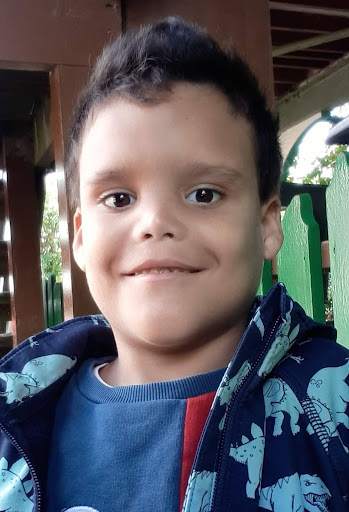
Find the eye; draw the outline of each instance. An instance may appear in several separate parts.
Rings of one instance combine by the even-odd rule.
[[[189,199],[191,203],[192,202],[196,202],[196,201],[200,204],[209,204],[215,202],[216,202],[221,198],[222,198],[224,194],[218,191],[208,187],[204,187],[197,189],[189,194],[188,198],[192,197],[195,199]]]
[[[112,194],[102,197],[102,202],[107,206],[110,208],[115,208],[120,209],[124,207],[128,206],[134,203],[135,202],[135,198],[130,195],[129,193],[121,191],[122,192],[116,192]]]

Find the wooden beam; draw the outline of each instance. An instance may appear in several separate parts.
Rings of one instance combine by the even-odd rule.
[[[276,107],[279,113],[281,131],[284,131],[313,115],[324,110],[329,110],[349,100],[349,91],[348,87],[349,79],[349,55],[346,56],[330,65],[313,76],[304,82],[293,92],[286,95],[278,101]]]
[[[274,70],[279,67],[282,68],[305,69],[322,69],[328,65],[328,61],[318,59],[313,61],[309,59],[310,60],[306,60],[299,58],[300,59],[294,58],[290,59],[286,57],[278,57],[273,59],[273,64]]]
[[[272,28],[277,27],[282,28],[286,28],[299,31],[300,30],[306,30],[310,29],[315,30],[321,30],[327,32],[332,32],[343,29],[348,28],[348,18],[342,17],[337,17],[325,16],[314,14],[303,13],[300,15],[296,12],[291,12],[275,10],[271,10],[270,14],[271,18],[271,24]]]
[[[343,52],[332,51],[328,50],[324,51],[323,48],[319,49],[320,48],[311,48],[304,50],[300,50],[291,54],[286,54],[285,58],[301,57],[303,59],[325,59],[329,61],[334,61],[343,56]],[[281,59],[284,56],[280,56]]]
[[[349,37],[349,28],[346,29],[323,35],[310,38],[281,46],[273,48],[272,52],[272,56],[275,57],[293,52],[293,51],[302,50],[308,48],[335,41],[345,39]]]
[[[270,1],[269,4],[271,10],[277,10],[281,11],[302,13],[315,14],[328,16],[332,16],[344,18],[349,18],[349,10],[347,9],[321,7],[304,5],[305,4],[294,4],[274,1]]]
[[[120,32],[120,15],[119,4],[113,1],[109,2],[97,0],[81,1],[33,0],[29,2],[21,0],[12,0],[8,2],[1,2],[0,31],[1,36],[0,55],[0,61],[11,63],[21,63],[20,69],[25,69],[21,66],[26,63],[41,69],[51,69],[54,64],[79,65],[87,66],[94,61],[106,42]]]
[[[325,30],[310,28],[304,28],[288,26],[285,26],[274,24],[271,26],[272,32],[275,31],[279,31],[287,33],[288,32],[294,33],[296,32],[302,34],[316,34],[320,35],[322,34],[326,34],[330,31],[329,30]]]
[[[322,65],[327,66],[331,61],[335,60],[339,57],[338,56],[331,58],[325,55],[321,57],[317,56],[305,55],[305,52],[300,52],[296,54],[288,54],[284,56],[281,56],[273,58],[273,63],[285,61],[285,62],[293,60],[306,63],[306,62],[310,61],[315,63],[315,62],[319,61],[319,64]]]

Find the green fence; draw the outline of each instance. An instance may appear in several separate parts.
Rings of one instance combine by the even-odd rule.
[[[63,303],[62,282],[56,282],[56,276],[53,274],[51,274],[48,279],[43,279],[42,282],[43,299],[44,307],[45,324],[46,328],[51,327],[60,323],[63,321]]]
[[[274,262],[266,261],[264,265],[262,277],[258,293],[266,294],[275,280],[284,282],[291,296],[302,305],[306,312],[316,320],[321,322],[325,322],[325,309],[326,291],[323,285],[327,286],[326,269],[324,274],[319,231],[319,227],[314,218],[311,199],[309,194],[303,194],[295,197],[287,208],[282,221],[282,226],[284,234],[284,243]],[[333,177],[326,194],[329,252],[329,269],[331,277],[333,309],[333,320],[338,333],[338,342],[349,347],[349,154],[343,153],[338,157]]]

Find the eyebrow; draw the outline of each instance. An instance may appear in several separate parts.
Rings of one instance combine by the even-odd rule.
[[[192,162],[188,164],[183,167],[183,174],[187,175],[191,177],[196,178],[202,175],[209,176],[219,177],[223,178],[227,181],[234,182],[242,177],[242,174],[236,169],[225,164],[220,165],[197,161],[198,162]]]
[[[181,169],[181,177],[198,178],[201,176],[206,176],[219,177],[230,183],[234,183],[242,177],[242,173],[237,170],[224,164],[220,165],[214,164],[209,164],[206,162],[195,161],[184,165]],[[122,168],[105,169],[97,170],[95,173],[85,184],[89,187],[93,187],[97,185],[101,185],[105,183],[109,183],[115,180],[121,180],[132,176],[133,174],[132,170],[127,170],[121,167]]]

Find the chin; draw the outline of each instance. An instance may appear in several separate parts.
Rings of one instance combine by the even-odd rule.
[[[146,347],[150,348],[151,347],[156,350],[167,349],[182,349],[195,344],[201,337],[199,331],[192,328],[194,327],[191,323],[190,328],[188,328],[176,319],[170,318],[171,319],[162,318],[161,320],[153,318],[152,320],[148,319],[144,322],[138,320],[134,329],[128,330],[127,336]]]

